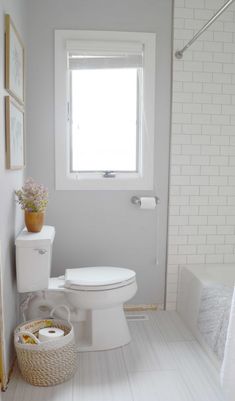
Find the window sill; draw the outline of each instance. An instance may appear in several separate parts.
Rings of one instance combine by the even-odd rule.
[[[74,173],[64,177],[58,176],[56,178],[56,190],[153,190],[153,176],[147,180],[137,174],[125,174],[125,176],[120,174],[115,177],[111,178],[105,178],[99,175],[95,177],[88,174],[78,174]]]

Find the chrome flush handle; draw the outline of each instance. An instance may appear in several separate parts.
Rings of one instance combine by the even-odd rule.
[[[48,251],[45,249],[36,249],[38,248],[34,249],[34,251],[36,251],[41,255],[43,255],[47,253]]]

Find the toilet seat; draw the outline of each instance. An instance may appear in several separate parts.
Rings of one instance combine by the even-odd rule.
[[[98,291],[109,290],[122,287],[130,284],[134,282],[136,277],[136,273],[132,270],[123,268],[100,266],[98,267],[92,267],[73,269],[66,269],[65,274],[65,278],[64,287],[75,290],[86,291]]]

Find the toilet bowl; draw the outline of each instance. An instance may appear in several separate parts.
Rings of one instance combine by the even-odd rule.
[[[130,342],[130,335],[123,308],[123,304],[132,298],[137,290],[136,275],[134,271],[127,268],[103,266],[66,269],[65,276],[50,278],[51,250],[55,232],[53,227],[44,226],[44,233],[34,234],[23,231],[16,240],[17,283],[19,292],[28,292],[32,293],[27,303],[26,319],[31,319],[39,317],[47,317],[54,306],[61,305],[67,305],[71,311],[71,319],[74,325],[76,338],[79,351],[85,351],[106,350],[122,346]],[[60,318],[65,318],[63,307],[58,313]]]

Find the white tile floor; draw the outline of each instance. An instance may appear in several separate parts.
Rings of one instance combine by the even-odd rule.
[[[149,320],[139,321],[129,321],[132,338],[131,344],[122,348],[110,351],[101,352],[83,353],[79,354],[79,369],[73,380],[58,386],[47,388],[39,388],[31,386],[22,380],[18,371],[16,371],[7,391],[3,396],[3,401],[223,401],[223,396],[219,384],[219,377],[218,373],[204,352],[175,312],[148,312]]]

